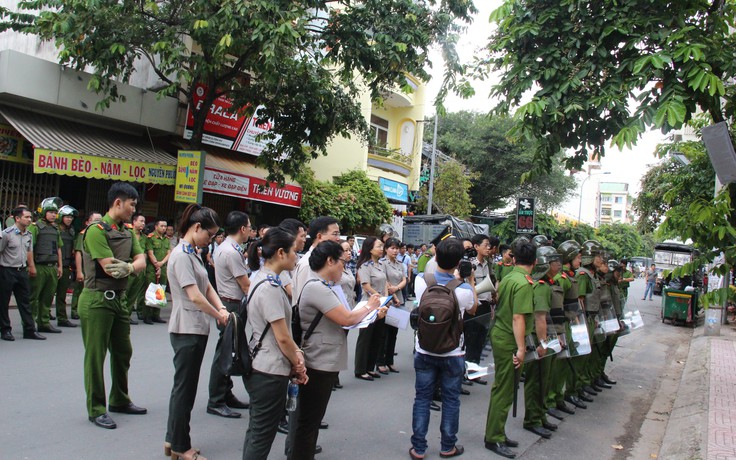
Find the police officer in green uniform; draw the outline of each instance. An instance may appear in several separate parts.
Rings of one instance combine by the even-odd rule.
[[[497,263],[494,268],[494,276],[499,284],[503,278],[513,270],[514,264],[514,260],[511,247],[507,245],[503,244],[499,246],[499,252],[502,256],[502,260]]]
[[[553,326],[546,321],[553,307],[553,287],[560,288],[554,277],[559,273],[562,265],[560,256],[553,247],[543,245],[537,248],[536,263],[532,276],[536,283],[534,287],[534,329],[533,334],[537,347],[536,351],[540,359],[527,362],[525,366],[526,379],[524,385],[525,416],[523,425],[524,429],[547,439],[551,438],[551,432],[556,430],[558,426],[546,420],[546,398],[550,381],[550,373],[554,355],[547,355],[546,349],[540,344],[548,339],[548,328]],[[562,308],[561,288],[554,301],[558,307]]]
[[[620,284],[619,282],[622,276],[623,267],[613,260],[609,262],[609,273],[607,276],[607,282],[611,292],[612,301],[616,316],[620,324],[623,317],[623,297],[620,291]],[[605,368],[600,377],[600,382],[609,385],[615,385],[617,382],[609,377],[606,373],[605,374]],[[612,353],[618,340],[619,334],[608,336],[610,352]]]
[[[576,276],[576,271],[581,265],[580,244],[573,240],[569,240],[560,244],[558,251],[561,255],[563,263],[563,269],[555,278],[562,289],[563,293],[564,330],[567,340],[567,346],[571,357],[566,360],[557,359],[553,365],[553,371],[552,384],[548,399],[548,407],[553,408],[565,413],[574,414],[574,409],[567,405],[566,401],[579,408],[586,409],[586,404],[577,397],[582,387],[574,369],[575,365],[583,362],[582,358],[572,357],[575,353],[572,343],[571,321],[575,320],[580,310],[580,304],[578,298],[578,288]],[[552,413],[558,419],[560,414]]]
[[[94,223],[87,228],[83,242],[84,287],[79,300],[79,314],[81,318],[82,336],[85,349],[84,364],[84,381],[87,398],[88,419],[102,428],[114,429],[117,425],[107,413],[103,366],[109,349],[112,384],[109,401],[109,411],[131,414],[145,414],[147,410],[133,404],[128,394],[128,371],[132,354],[129,314],[125,290],[128,276],[143,271],[145,267],[145,257],[132,231],[123,224],[131,218],[138,200],[138,192],[129,183],[114,183],[108,193],[109,210],[99,223]]]
[[[597,395],[599,390],[594,386],[594,382],[601,357],[600,346],[596,346],[596,340],[594,332],[596,327],[596,319],[600,311],[601,297],[603,289],[599,277],[595,274],[603,264],[602,254],[603,248],[597,240],[586,240],[581,247],[582,265],[578,270],[576,275],[578,283],[578,295],[583,304],[587,319],[589,334],[592,342],[591,351],[586,360],[585,367],[578,373],[583,385],[582,388],[583,392],[591,396]],[[589,397],[581,393],[581,399],[592,401]]]
[[[610,274],[609,266],[607,260],[607,253],[603,251],[602,256],[603,263],[597,269],[596,275],[601,286],[601,291],[600,302],[601,308],[598,320],[599,322],[605,320],[605,313],[615,312],[611,287],[609,284]],[[594,389],[608,389],[613,388],[602,380],[607,360],[612,352],[610,337],[604,331],[600,325],[598,329],[599,333],[607,335],[604,340],[599,342],[594,345],[599,354],[599,361],[592,368],[592,385]]]
[[[62,254],[62,258],[63,272],[57,284],[56,297],[55,304],[56,302],[57,325],[60,327],[76,327],[77,325],[68,320],[66,308],[67,304],[66,300],[67,292],[72,282],[72,274],[75,270],[75,262],[74,245],[76,233],[72,225],[73,221],[78,215],[78,211],[71,206],[65,205],[59,210],[58,217],[59,230],[63,244],[61,248]]]
[[[508,458],[515,458],[516,454],[508,448],[518,446],[518,442],[508,439],[505,432],[505,425],[514,397],[514,387],[515,375],[521,372],[525,354],[525,336],[531,333],[533,308],[534,282],[530,275],[536,261],[536,247],[525,238],[520,238],[513,247],[516,265],[500,283],[498,291],[498,305],[496,311],[496,322],[490,333],[496,372],[494,382],[492,387],[485,434],[485,447],[501,456]]]
[[[128,299],[130,314],[130,321],[131,325],[137,325],[138,321],[133,318],[133,312],[141,316],[143,315],[142,311],[144,306],[144,297],[147,286],[147,281],[145,271],[141,273],[130,275],[128,279],[127,295]],[[143,232],[146,223],[143,214],[135,213],[132,219],[131,227],[136,238],[141,248],[145,248],[146,237]]]
[[[618,285],[621,296],[621,306],[622,314],[625,310],[628,297],[628,290],[632,281],[636,280],[634,275],[628,268],[630,263],[626,260],[621,260],[621,266],[622,274],[619,280]]]
[[[74,243],[75,273],[75,276],[73,284],[73,292],[71,302],[71,319],[80,319],[78,312],[78,305],[79,297],[83,289],[84,277],[82,253],[83,253],[83,246],[82,246],[84,235],[88,226],[95,222],[101,221],[102,217],[101,213],[94,211],[90,211],[84,226],[76,236]]]
[[[63,273],[62,254],[63,243],[56,221],[59,209],[64,202],[58,197],[45,198],[39,207],[40,219],[28,228],[33,238],[33,251],[29,255],[29,272],[31,288],[31,307],[39,331],[49,333],[61,333],[61,331],[50,324],[50,307],[56,292],[58,282]],[[64,320],[69,321],[64,311]]]
[[[166,237],[167,222],[162,218],[158,218],[154,223],[154,231],[147,236],[145,249],[148,262],[146,270],[146,279],[147,283],[167,284],[166,265],[171,252],[170,242],[168,237]],[[143,306],[144,320],[145,324],[162,323],[167,322],[160,317],[160,309],[146,306]]]

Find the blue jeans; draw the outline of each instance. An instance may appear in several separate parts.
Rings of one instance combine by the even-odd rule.
[[[415,399],[413,407],[412,422],[413,434],[411,438],[412,447],[418,455],[423,455],[427,448],[426,438],[430,417],[430,407],[436,383],[440,385],[442,402],[442,410],[440,427],[441,437],[441,452],[451,451],[457,442],[457,432],[459,427],[460,395],[462,380],[464,373],[464,357],[460,356],[452,357],[435,357],[415,352],[414,365],[416,374],[415,389]]]
[[[649,300],[652,300],[653,291],[655,283],[656,282],[647,282],[643,299],[646,299],[648,294],[649,296]]]

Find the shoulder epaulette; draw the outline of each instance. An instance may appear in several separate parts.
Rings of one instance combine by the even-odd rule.
[[[133,229],[133,227],[132,223],[125,223],[124,225],[126,229]]]
[[[534,284],[534,280],[533,279],[530,275],[526,275],[526,278],[529,283],[533,285]]]
[[[501,266],[504,264],[502,263],[504,262],[500,261],[496,263],[498,264],[497,265]]]
[[[154,233],[152,233],[154,232],[150,233],[147,235],[145,235],[149,238],[153,238],[154,237]]]
[[[561,278],[567,279],[568,277],[566,273],[562,272],[561,273]]]
[[[113,227],[103,221],[101,221],[96,224],[98,228],[108,232],[114,229],[113,228]]]
[[[79,233],[82,234],[84,234],[86,232],[86,228],[82,229],[81,229]]]
[[[538,284],[543,284],[541,285],[547,284],[544,280],[540,279],[538,282],[540,283]]]
[[[11,233],[13,231],[14,227],[9,227],[4,230],[5,233]]]

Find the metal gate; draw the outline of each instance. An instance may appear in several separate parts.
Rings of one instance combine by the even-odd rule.
[[[58,196],[59,188],[59,176],[51,174],[34,174],[32,165],[5,161],[0,161],[0,213],[4,221],[11,213],[14,208],[20,203],[27,205],[31,210],[35,210],[44,198],[52,196]]]

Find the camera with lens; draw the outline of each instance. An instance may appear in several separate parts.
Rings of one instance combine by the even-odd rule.
[[[460,277],[464,279],[469,277],[474,269],[476,268],[476,264],[473,262],[476,258],[478,254],[474,248],[467,248],[458,266],[458,270]]]

